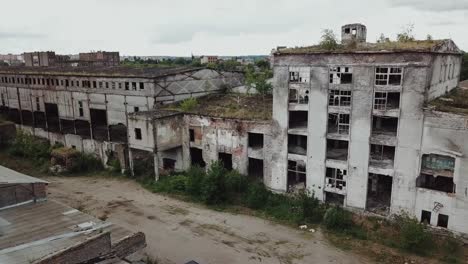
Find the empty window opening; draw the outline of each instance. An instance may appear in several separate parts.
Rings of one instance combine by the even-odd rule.
[[[111,82],[111,87],[112,89],[116,89],[116,83],[115,82]]]
[[[329,106],[344,106],[342,107],[350,106],[351,104],[351,97],[352,93],[351,91],[343,90],[338,90],[334,89],[329,91]]]
[[[46,129],[46,121],[45,114],[44,112],[36,111],[32,114],[34,114],[34,127],[39,128]]]
[[[417,179],[417,187],[437,191],[448,193],[455,193],[455,188],[456,186],[453,180],[453,177],[447,177],[441,176],[422,173],[421,174]]]
[[[139,112],[139,107],[134,107],[134,112]]]
[[[306,187],[306,166],[304,162],[300,161],[293,161],[289,160],[288,163],[288,191],[293,192],[296,190],[305,189]]]
[[[34,125],[33,112],[24,110],[21,111],[22,119],[22,123],[24,126],[28,126],[33,127]]]
[[[36,107],[36,111],[41,111],[40,98],[38,97],[35,98]],[[2,99],[3,101],[3,96]]]
[[[289,128],[292,129],[305,129],[307,128],[308,116],[308,112],[306,111],[290,111],[289,114]]]
[[[375,135],[381,135],[396,136],[398,127],[398,118],[388,117],[373,116],[373,123],[372,134]]]
[[[334,168],[327,168],[326,171],[326,186],[328,190],[331,189],[335,191],[345,191],[346,189],[346,182],[347,170],[338,169]]]
[[[195,140],[195,133],[194,129],[189,129],[189,138],[190,142],[194,142]]]
[[[202,149],[194,148],[190,148],[190,152],[191,162],[192,166],[197,166],[202,168],[206,167],[206,163],[204,161],[203,157],[203,153]]]
[[[21,115],[18,109],[11,108],[8,112],[8,120],[17,124],[21,124]]]
[[[52,132],[56,132],[59,133],[60,131],[60,125],[58,108],[57,104],[54,104],[46,103],[45,106],[47,121],[48,130]]]
[[[92,124],[93,138],[99,140],[104,141],[108,140],[109,135],[106,110],[92,109],[90,109],[91,123]]]
[[[136,128],[134,129],[135,135],[135,139],[138,140],[142,140],[142,135],[141,130],[140,128]]]
[[[115,125],[110,125],[109,128],[110,140],[113,142],[121,142],[125,143],[128,141],[127,132],[127,128],[124,124],[120,123]]]
[[[91,136],[91,131],[90,124],[88,121],[80,120],[75,120],[75,123],[76,133],[84,138],[90,138]]]
[[[343,135],[348,135],[349,133],[350,118],[349,114],[337,114],[331,113],[330,115],[329,113],[328,126],[328,133],[337,133]]]
[[[393,167],[395,154],[395,147],[382,145],[372,144],[371,146],[370,157],[370,161],[371,165],[383,168],[389,168]]]
[[[351,30],[350,28],[345,28],[345,32],[346,34],[350,34]]]
[[[264,142],[264,138],[263,134],[257,133],[248,133],[248,143],[249,147],[257,149],[259,149],[263,148]]]
[[[64,134],[75,134],[75,125],[73,120],[60,119],[61,125],[61,132]]]
[[[308,104],[309,100],[309,90],[305,89],[298,89],[290,88],[289,91],[289,103],[302,104]]]
[[[344,195],[331,192],[325,192],[325,201],[327,204],[331,204],[340,206],[344,206],[345,195],[344,197]]]
[[[259,159],[258,159],[249,158],[248,163],[248,175],[253,178],[261,180],[263,180],[264,170],[264,165],[263,160]]]
[[[429,211],[422,210],[421,215],[421,223],[427,224],[430,225],[431,221],[431,212]]]
[[[288,137],[288,153],[299,155],[307,155],[307,136],[289,134]]]
[[[163,169],[166,171],[174,171],[175,169],[176,160],[168,158],[163,158]]]
[[[437,225],[438,227],[447,228],[448,228],[449,215],[448,217],[448,215],[440,214],[438,216],[438,220]]]
[[[344,161],[348,159],[348,145],[349,145],[348,141],[339,140],[327,139],[327,156],[326,154],[327,159],[338,160],[342,160]]]
[[[379,110],[385,110],[383,111],[389,110],[398,109],[400,105],[400,93],[398,92],[375,92],[374,103],[374,109]]]
[[[308,67],[290,67],[289,74],[289,79],[291,83],[309,83],[310,79],[310,68]]]
[[[97,82],[95,81],[93,81],[93,88],[97,88]]]
[[[79,117],[84,117],[84,111],[83,102],[79,101],[78,103]]]
[[[129,82],[125,82],[125,90],[129,90],[129,86],[130,86]]]
[[[136,91],[137,89],[137,83],[136,82],[132,82],[132,90]]]
[[[139,83],[139,89],[142,90],[144,89],[144,83],[140,82],[142,83]]]
[[[5,95],[3,94],[1,94],[1,100],[2,106],[6,106],[6,104]]]
[[[368,182],[367,199],[366,206],[367,210],[375,213],[382,214],[387,214],[390,212],[391,198],[393,178],[389,176],[377,174],[373,174],[369,174]]]
[[[221,161],[225,169],[230,170],[234,169],[233,168],[232,165],[232,154],[220,152],[218,154],[219,161]]]
[[[357,35],[357,29],[353,28],[351,34],[353,35]]]
[[[375,82],[376,85],[392,85],[397,86],[402,84],[402,76],[403,72],[402,68],[396,67],[377,67],[376,69]]]
[[[329,69],[330,73],[330,84],[348,84],[352,83],[352,68],[348,67],[332,67]]]

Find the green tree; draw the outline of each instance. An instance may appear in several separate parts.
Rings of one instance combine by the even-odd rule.
[[[272,89],[272,84],[268,82],[268,79],[271,78],[271,71],[263,71],[257,72],[250,67],[247,67],[246,76],[246,84],[249,90],[253,88],[253,89],[257,90],[258,93],[264,95],[271,93]]]
[[[320,47],[327,50],[334,50],[338,48],[339,46],[337,38],[334,32],[330,29],[324,29],[321,37],[321,41],[319,44]]]
[[[265,59],[260,60],[256,61],[255,65],[258,67],[263,70],[268,69],[270,69],[270,62],[267,60]]]
[[[397,36],[397,41],[400,42],[410,42],[415,40],[414,31],[414,24],[409,24],[404,28],[403,28],[402,32],[398,33]]]

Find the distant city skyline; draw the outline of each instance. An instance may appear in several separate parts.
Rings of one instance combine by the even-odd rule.
[[[168,56],[215,55],[229,56],[252,55],[267,55],[275,46],[306,46],[318,43],[323,29],[332,29],[339,38],[341,25],[349,23],[363,23],[368,27],[368,42],[375,42],[382,32],[385,36],[395,39],[397,33],[409,24],[414,24],[414,33],[417,39],[425,39],[429,33],[434,39],[452,38],[461,50],[468,51],[468,37],[465,30],[468,25],[468,0],[384,0],[380,1],[364,0],[347,1],[331,0],[247,0],[231,1],[209,0],[194,1],[186,0],[175,0],[168,2],[161,0],[94,0],[71,1],[49,0],[38,1],[26,0],[8,1],[2,0],[3,11],[0,17],[0,54],[19,54],[26,51],[39,51],[52,50],[59,54],[73,54],[95,50],[119,51],[122,56]]]

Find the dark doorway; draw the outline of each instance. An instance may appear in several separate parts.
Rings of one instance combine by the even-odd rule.
[[[60,124],[58,108],[57,104],[55,104],[45,103],[46,116],[47,120],[48,130],[52,132],[60,133]]]
[[[75,134],[74,121],[72,120],[68,120],[62,119],[60,120],[61,124],[62,133],[65,134]]]
[[[219,161],[221,161],[225,169],[230,170],[232,170],[232,154],[219,152]]]
[[[325,202],[329,204],[339,205],[340,206],[344,206],[344,195],[329,192],[325,192]]]
[[[22,112],[21,110],[23,125],[26,126],[33,127],[34,125],[33,113],[30,111],[23,110]]]
[[[128,140],[127,131],[127,127],[123,124],[120,123],[116,125],[110,125],[109,128],[110,137],[110,141],[115,142],[121,142],[126,143]]]
[[[91,138],[91,134],[90,125],[88,121],[82,120],[75,120],[76,134],[81,136],[82,137],[87,139]]]
[[[35,122],[34,126],[38,128],[46,129],[46,121],[45,114],[46,113],[37,111],[35,112],[34,113],[34,122]]]
[[[108,133],[107,119],[107,115],[106,110],[92,109],[90,109],[91,121],[92,128],[93,134],[93,139],[95,139],[101,141],[107,141],[109,136]]]
[[[253,178],[258,179],[263,181],[264,171],[264,165],[263,160],[251,158],[249,158],[248,163],[248,175]]]
[[[203,153],[201,149],[195,148],[190,148],[191,164],[193,166],[198,166],[202,168],[206,167],[206,164],[203,159]]]
[[[431,222],[431,212],[423,210],[422,209],[421,218],[421,223],[430,224]]]

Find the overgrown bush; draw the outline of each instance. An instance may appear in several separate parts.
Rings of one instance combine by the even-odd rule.
[[[191,111],[198,105],[198,101],[197,98],[193,97],[186,99],[180,103],[180,107],[182,111],[187,112]]]
[[[330,230],[339,231],[344,231],[349,228],[353,227],[352,215],[351,213],[338,206],[335,206],[328,208],[325,214],[323,219],[323,223],[326,228]]]
[[[226,191],[232,196],[237,194],[241,194],[246,192],[248,187],[248,178],[244,175],[242,175],[238,172],[234,170],[227,172],[225,181]]]
[[[202,188],[205,175],[205,173],[203,169],[197,166],[194,166],[189,169],[186,173],[187,177],[187,184],[186,189],[188,193],[189,194],[196,197],[200,197],[202,193]]]
[[[70,173],[84,173],[95,172],[103,170],[103,166],[100,160],[95,156],[91,154],[81,153],[80,153],[73,163],[69,170]]]
[[[417,221],[417,220],[406,215],[400,215],[396,220],[397,226],[401,227],[400,228],[400,237],[401,239],[400,244],[403,249],[417,254],[424,255],[432,249],[434,245],[431,234],[426,230],[425,226]]]
[[[301,211],[303,221],[307,223],[320,223],[324,217],[325,211],[325,207],[319,201],[314,194],[307,191],[301,191],[297,196],[299,203]]]
[[[246,205],[250,208],[255,209],[259,209],[265,207],[266,204],[270,195],[270,193],[265,187],[262,183],[261,183],[256,182],[251,184],[248,188],[246,199]]]
[[[210,167],[206,175],[203,180],[202,193],[201,193],[203,201],[207,204],[220,204],[224,203],[227,199],[227,195],[225,185],[225,179],[226,171],[223,166],[221,162],[214,162]]]
[[[48,141],[37,138],[20,130],[18,131],[15,139],[11,145],[9,149],[10,153],[15,156],[20,157],[26,158],[32,160],[35,164],[39,166],[48,163],[50,159],[51,147]]]

